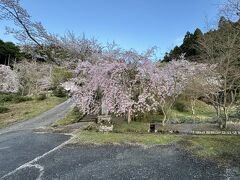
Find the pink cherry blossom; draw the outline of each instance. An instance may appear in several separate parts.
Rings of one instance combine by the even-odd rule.
[[[197,74],[206,70],[207,66],[204,64],[199,64],[186,61],[183,57],[178,60],[174,60],[165,65],[157,66],[159,65],[151,60],[149,50],[145,55],[140,55],[133,51],[115,51],[111,56],[111,52],[103,53],[99,60],[94,62],[80,62],[75,71],[76,76],[71,80],[72,92],[77,104],[85,114],[99,114],[103,102],[108,112],[117,115],[124,115],[130,111],[133,115],[150,111],[155,111],[165,104],[168,100],[169,97],[176,97],[183,92],[188,83],[188,79]]]
[[[17,92],[19,88],[19,83],[18,78],[16,74],[9,66],[1,65],[0,66],[0,92]]]

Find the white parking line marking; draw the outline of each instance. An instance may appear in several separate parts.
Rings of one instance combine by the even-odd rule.
[[[73,136],[68,140],[56,147],[40,156],[39,156],[32,160],[20,166],[14,170],[5,175],[0,178],[1,179],[3,179],[14,174],[18,171],[27,167],[34,167],[40,170],[40,174],[38,178],[37,179],[37,180],[41,180],[41,175],[42,177],[44,170],[43,172],[44,168],[38,164],[36,164],[37,161],[53,152],[61,148],[70,142],[74,137],[74,135],[72,134],[67,134]]]
[[[10,148],[9,146],[7,147],[0,147],[0,150],[2,150]]]

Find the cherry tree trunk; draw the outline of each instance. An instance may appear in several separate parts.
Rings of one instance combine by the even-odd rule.
[[[127,119],[128,123],[131,123],[131,110],[128,110],[128,115]]]
[[[191,105],[192,115],[195,115],[195,109],[196,99],[192,99],[191,101]]]
[[[227,122],[229,119],[228,112],[226,108],[224,108],[224,115],[225,117],[223,121],[223,128],[227,128]]]
[[[165,121],[166,123],[167,116],[165,111],[163,111],[163,115],[162,126],[165,126]]]

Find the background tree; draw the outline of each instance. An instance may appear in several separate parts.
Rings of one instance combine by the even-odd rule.
[[[222,107],[223,111],[224,118],[222,123],[223,127],[227,127],[227,122],[229,118],[229,114],[237,99],[239,93],[240,81],[240,71],[239,67],[240,63],[240,29],[233,26],[238,26],[240,25],[230,23],[226,23],[216,31],[206,33],[200,42],[200,46],[202,50],[202,60],[208,62],[206,63],[212,64],[216,66],[215,70],[218,74],[217,79],[220,86],[220,90],[217,96],[213,97],[212,101]]]
[[[45,29],[40,22],[34,22],[32,21],[30,16],[27,11],[23,8],[21,7],[20,2],[19,0],[0,0],[0,20],[10,20],[19,28],[17,29],[10,28],[8,27],[6,32],[14,34],[16,39],[20,40],[21,42],[30,43],[34,42],[34,43],[40,47],[44,46],[43,45],[46,41],[46,37],[48,37],[48,34]]]
[[[215,70],[215,66],[210,66],[206,67],[207,65],[206,63],[205,65],[205,70],[202,69],[202,71],[198,73],[193,76],[189,77],[187,86],[186,87],[182,95],[188,99],[190,99],[192,115],[195,115],[195,108],[196,102],[199,98],[200,99],[206,98],[208,102],[210,102],[216,110],[217,116],[218,118],[219,116],[219,105],[212,101],[214,96],[215,98],[220,90],[219,87],[219,85],[217,80],[217,76],[214,70]]]
[[[164,96],[163,100],[160,104],[161,109],[163,113],[163,125],[168,118],[169,120],[169,116],[171,113],[172,108],[178,97],[185,92],[194,77],[197,77],[198,75],[203,73],[207,71],[208,69],[206,64],[202,64],[193,62],[186,61],[184,57],[182,56],[181,55],[180,59],[173,60],[169,62],[169,63],[162,67],[160,67],[160,82],[164,82],[162,87],[164,87],[165,91],[161,91],[161,96]]]
[[[182,54],[184,54],[187,59],[187,60],[191,61],[195,61],[200,58],[196,58],[198,57],[200,53],[198,49],[198,42],[203,36],[203,35],[202,31],[198,28],[194,31],[194,33],[187,32],[183,40],[183,43],[179,46],[177,46],[168,53],[167,53],[163,59],[163,61],[168,62],[174,59],[179,59]]]
[[[60,66],[61,61],[59,59],[69,60],[76,59],[86,60],[94,53],[101,52],[101,48],[95,39],[86,39],[84,35],[81,37],[77,37],[73,32],[69,32],[64,36],[62,37],[48,33],[41,23],[42,22],[36,22],[32,20],[26,9],[22,8],[19,0],[0,0],[0,20],[8,20],[13,21],[17,29],[6,27],[7,32],[12,34],[24,45],[22,49],[33,58],[37,56],[54,62]]]
[[[0,66],[0,92],[9,92],[14,93],[18,92],[19,88],[19,83],[18,78],[16,74],[13,70],[11,70],[9,66],[1,65]]]
[[[31,95],[40,93],[40,92],[49,90],[51,88],[51,84],[52,66],[49,64],[39,63],[35,61],[36,62],[29,62],[25,60],[19,63],[17,63],[14,67],[14,69],[18,76],[20,85],[20,93],[23,95]]]
[[[239,20],[240,16],[240,0],[227,0],[220,8],[220,14],[228,18],[228,20],[232,20],[234,21]]]
[[[0,41],[0,64],[8,65],[12,66],[14,62],[19,60],[21,59],[23,55],[20,53],[20,49],[14,44],[11,42],[3,42],[1,39]]]

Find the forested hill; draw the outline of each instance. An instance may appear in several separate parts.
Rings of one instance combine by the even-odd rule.
[[[228,20],[224,17],[221,17],[219,21],[218,26],[216,29],[212,29],[205,33],[204,33],[198,28],[192,33],[188,31],[185,36],[183,40],[183,43],[179,46],[175,46],[168,54],[166,51],[164,58],[161,60],[164,62],[168,62],[172,60],[173,59],[178,59],[180,55],[185,54],[185,57],[190,61],[200,61],[201,63],[201,56],[200,58],[201,52],[201,43],[205,37],[211,35],[212,37],[218,35],[224,31],[228,30],[229,31],[234,31],[235,28],[239,28],[240,24],[240,20],[236,21],[238,22],[233,22]]]
[[[13,61],[18,60],[21,56],[20,50],[14,43],[10,42],[5,42],[1,40],[0,41],[0,64],[8,65],[12,65]]]

